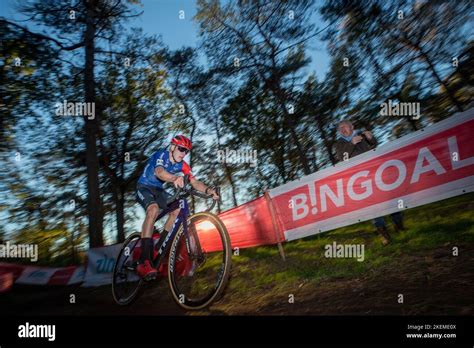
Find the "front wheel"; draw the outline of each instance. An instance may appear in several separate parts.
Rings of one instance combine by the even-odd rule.
[[[131,303],[138,295],[143,282],[143,280],[137,275],[135,271],[138,264],[138,260],[141,253],[141,247],[140,242],[141,238],[139,233],[134,233],[128,237],[123,244],[116,261],[114,267],[112,283],[112,293],[115,301],[121,305],[126,305]]]
[[[200,309],[209,305],[223,293],[230,274],[231,264],[231,245],[229,236],[223,223],[216,215],[206,212],[201,212],[189,217],[186,230],[182,224],[173,241],[170,249],[168,275],[171,292],[176,302],[185,309]]]

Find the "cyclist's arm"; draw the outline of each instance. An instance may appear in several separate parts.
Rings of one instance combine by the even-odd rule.
[[[198,191],[203,192],[205,193],[208,186],[206,185],[202,182],[194,178],[193,177],[190,181],[192,187]]]
[[[194,189],[201,192],[212,195],[214,199],[218,199],[219,197],[214,189],[210,188],[205,184],[202,182],[198,180],[192,175],[190,166],[185,162],[183,162],[182,170],[183,174],[188,175],[189,177],[189,181]]]
[[[189,176],[189,181],[194,189],[201,192],[208,193],[206,190],[209,187],[203,183],[193,177],[190,166],[185,162],[183,160],[182,173]]]
[[[190,182],[193,187],[193,188],[197,190],[213,196],[213,199],[219,199],[219,196],[214,188],[210,188],[202,182],[194,178],[193,177],[190,181]]]
[[[173,182],[177,180],[178,178],[178,176],[172,174],[166,171],[163,166],[157,166],[154,171],[156,176],[157,177],[161,180],[167,182]]]

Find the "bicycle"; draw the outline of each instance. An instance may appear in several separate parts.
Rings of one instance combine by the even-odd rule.
[[[168,208],[160,212],[155,222],[175,209],[180,209],[172,229],[162,242],[154,246],[153,266],[158,269],[168,261],[168,270],[167,274],[171,293],[175,301],[182,307],[186,309],[202,309],[221,297],[229,279],[231,267],[231,247],[229,235],[224,224],[218,217],[210,212],[216,204],[216,199],[208,209],[190,216],[189,206],[186,198],[192,195],[207,199],[213,196],[194,190],[189,183],[189,176],[184,176],[184,188],[178,188],[175,193],[168,201]],[[124,242],[116,260],[113,273],[112,290],[114,300],[120,305],[127,305],[133,302],[139,295],[144,282],[135,272],[141,252],[140,245],[140,233],[133,233]],[[211,236],[211,231],[218,232]],[[220,188],[215,188],[218,193]]]

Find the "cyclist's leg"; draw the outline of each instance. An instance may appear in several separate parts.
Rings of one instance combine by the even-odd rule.
[[[152,203],[147,207],[146,214],[144,222],[142,226],[142,237],[141,242],[142,240],[142,252],[140,260],[142,263],[147,260],[151,263],[153,260],[153,241],[152,237],[153,229],[154,222],[155,222],[158,215],[159,211],[158,205],[156,203]]]
[[[167,235],[171,230],[178,214],[179,213],[179,209],[177,209],[171,212],[170,212],[164,225],[162,233],[160,234],[160,238],[158,243],[160,244],[163,242]],[[170,196],[166,191],[162,190],[157,190],[156,195],[156,201],[158,204],[160,208],[165,209],[168,207],[168,201],[170,197]]]
[[[142,206],[145,209],[146,213],[145,219],[142,225],[141,235],[142,239],[141,242],[142,248],[142,252],[140,260],[141,264],[146,260],[152,261],[153,251],[153,241],[152,237],[153,229],[154,224],[159,213],[159,206],[153,189],[145,186],[139,185],[137,189],[137,200]]]
[[[153,226],[159,213],[159,207],[160,203],[158,198],[156,194],[156,190],[150,187],[142,185],[138,185],[137,189],[137,193],[136,197],[138,202],[144,209],[146,213],[144,222],[142,226],[141,235],[142,238],[151,238],[153,231]]]
[[[146,210],[146,214],[145,219],[142,225],[141,233],[141,237],[144,238],[150,238],[152,237],[153,229],[154,224],[159,213],[159,209],[158,204],[153,202],[154,203],[149,204]]]
[[[169,213],[167,220],[165,223],[164,227],[164,231],[168,232],[171,231],[171,230],[176,219],[179,213],[180,209],[178,208],[173,211]]]
[[[179,209],[173,210],[175,211],[170,212],[163,228],[162,234],[160,232],[160,236],[157,244],[159,248],[163,243],[167,236],[170,232],[172,229],[174,222],[176,218],[179,213]]]

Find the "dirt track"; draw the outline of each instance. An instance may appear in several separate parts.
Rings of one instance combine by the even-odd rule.
[[[219,315],[332,315],[345,314],[362,315],[366,314],[425,315],[474,315],[474,247],[465,247],[460,249],[464,257],[454,257],[443,249],[437,249],[415,256],[400,256],[396,268],[385,269],[380,268],[362,277],[350,279],[338,279],[322,284],[305,283],[284,285],[294,290],[295,303],[289,304],[287,295],[283,296],[281,292],[270,300],[262,301],[259,293],[254,293],[245,298],[228,291],[222,300],[214,305],[208,311],[190,313],[183,310],[174,303],[169,292],[166,279],[147,285],[141,297],[131,306],[123,307],[116,305],[112,299],[110,286],[95,288],[23,286],[17,286],[10,292],[0,295],[0,307],[3,315],[15,314],[42,315],[164,315],[208,314]],[[69,304],[70,293],[76,295],[76,304]],[[404,304],[399,304],[396,298],[400,293],[404,295]],[[262,290],[262,295],[273,292],[271,288]]]

